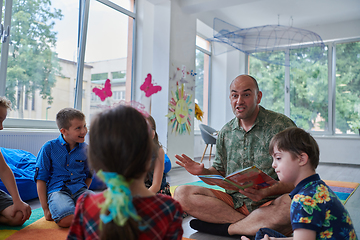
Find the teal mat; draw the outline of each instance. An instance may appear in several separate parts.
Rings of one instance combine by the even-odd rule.
[[[226,191],[222,188],[216,185],[211,185],[207,184],[204,182],[200,180],[201,181],[192,182],[184,184],[181,185],[194,185],[204,187],[213,189],[225,192]]]

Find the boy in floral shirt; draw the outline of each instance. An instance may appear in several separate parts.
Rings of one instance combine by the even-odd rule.
[[[272,165],[281,181],[293,183],[296,187],[290,194],[292,201],[290,214],[293,231],[293,239],[305,239],[309,240],[322,239],[345,239],[358,240],[348,212],[334,193],[320,178],[315,170],[319,162],[319,148],[314,138],[307,132],[299,128],[290,128],[281,132],[274,136],[270,143],[269,151],[273,158],[273,163]],[[255,239],[271,239],[284,238],[285,236],[267,228],[262,228],[257,233]],[[243,240],[248,238],[242,237]]]

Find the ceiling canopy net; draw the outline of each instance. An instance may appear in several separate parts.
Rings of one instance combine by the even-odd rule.
[[[241,29],[215,17],[213,25],[213,38],[207,39],[213,42],[213,51],[215,55],[234,50],[236,49],[264,61],[280,65],[290,66],[292,60],[296,60],[301,55],[302,60],[307,57],[311,58],[311,61],[316,61],[325,56],[325,45],[319,35],[313,32],[304,29],[296,28],[291,26],[273,25],[267,25]],[[285,59],[286,54],[277,54],[275,58],[273,53],[284,52],[290,50],[289,54],[296,54],[297,56],[290,57],[289,59]]]

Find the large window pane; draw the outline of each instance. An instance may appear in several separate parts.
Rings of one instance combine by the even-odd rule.
[[[285,71],[285,67],[260,60],[257,58],[249,56],[249,74],[256,78],[258,82],[259,88],[263,94],[262,99],[260,105],[270,110],[281,113],[284,113],[284,93]],[[277,52],[272,54],[272,58],[276,59],[279,58],[285,59],[284,52]],[[262,53],[256,53],[260,59]]]
[[[336,44],[336,95],[335,132],[345,134],[359,133],[357,129],[350,127],[353,126],[360,128],[360,57],[360,42],[354,42],[350,43]]]
[[[130,17],[98,1],[92,0],[90,6],[85,58],[85,65],[91,66],[91,76],[87,76],[87,79],[91,79],[91,87],[83,90],[92,92],[89,101],[89,110],[90,114],[89,118],[99,111],[125,100],[130,102],[131,92],[132,40],[133,18]],[[107,78],[110,80],[110,84],[106,83]],[[111,87],[112,94],[108,91]]]
[[[9,118],[34,119],[43,119],[54,120],[56,114],[61,108],[73,106],[73,75],[70,71],[75,63],[72,61],[76,55],[77,31],[77,27],[78,15],[76,1],[68,0],[58,1],[54,1],[53,5],[46,1],[38,1],[32,0],[26,1],[14,0],[12,10],[11,33],[6,82],[6,95],[11,101],[14,109],[9,114]],[[68,57],[68,51],[71,51],[71,57]]]
[[[210,56],[202,51],[196,49],[196,60],[195,91],[195,101],[203,112],[204,112],[203,116],[202,121],[194,119],[194,130],[199,130],[199,124],[208,124],[208,96],[209,80],[209,76]],[[197,35],[196,40],[196,45],[201,48],[210,52],[210,43]]]
[[[317,58],[323,51],[319,48],[309,48],[305,55],[301,49],[290,50],[290,57],[291,64],[290,73],[290,118],[295,122],[297,126],[306,130],[317,131],[325,131],[329,130],[328,121],[328,69],[327,52],[323,53],[324,56],[320,59]]]

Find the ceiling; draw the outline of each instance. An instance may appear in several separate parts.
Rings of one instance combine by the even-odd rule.
[[[180,5],[183,11],[189,14],[196,14],[197,18],[212,28],[214,16],[240,28],[247,28],[264,25],[280,25],[291,26],[299,28],[305,28],[308,26],[312,26],[330,24],[337,22],[355,21],[360,19],[360,0],[180,0]]]

